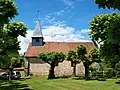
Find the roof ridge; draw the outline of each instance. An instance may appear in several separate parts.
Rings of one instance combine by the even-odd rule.
[[[89,42],[91,43],[93,41],[88,41],[82,42],[84,41],[78,41],[74,42],[74,41],[69,42],[65,41],[44,41],[46,42],[50,43],[48,42],[53,43],[88,43],[86,42],[90,43]]]

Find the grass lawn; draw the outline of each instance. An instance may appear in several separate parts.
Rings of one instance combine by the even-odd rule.
[[[118,81],[115,79],[109,79],[106,81],[99,81],[93,80],[93,81],[77,80],[69,78],[62,78],[51,80],[47,80],[47,78],[45,77],[31,77],[31,79],[27,79],[15,80],[14,82],[14,80],[10,82],[6,81],[0,81],[0,90],[120,90],[120,86],[119,84],[115,84],[115,81]]]

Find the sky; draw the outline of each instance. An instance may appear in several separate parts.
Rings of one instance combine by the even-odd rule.
[[[26,37],[24,38],[20,36],[18,38],[19,41],[21,41],[20,46],[21,46],[21,50],[18,52],[22,53],[26,52],[28,45],[31,41],[31,37],[33,33],[36,24],[36,20],[39,19],[40,21],[41,30],[42,30],[44,38],[44,41],[73,41],[71,42],[78,41],[82,41],[86,42],[87,41],[91,41],[91,40],[88,34],[89,30],[89,26],[90,22],[94,17],[95,16],[100,14],[111,13],[115,11],[112,8],[111,10],[107,9],[99,9],[97,5],[94,2],[94,0],[13,0],[16,4],[18,9],[19,15],[15,18],[13,20],[22,22],[27,25],[28,30],[27,33]]]

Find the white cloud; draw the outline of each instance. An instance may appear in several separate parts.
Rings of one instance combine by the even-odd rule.
[[[63,1],[64,4],[68,6],[71,6],[75,3],[71,0],[60,0]]]
[[[74,4],[78,1],[74,1],[74,2],[71,0],[61,0],[63,3],[67,5],[68,6],[64,6],[66,7],[58,11],[52,12],[47,14],[41,22],[45,24],[51,24],[52,23],[53,24],[59,21],[59,20],[56,19],[60,19],[58,17],[63,15],[68,12],[72,9],[74,8]],[[72,17],[71,16],[71,18],[72,18]],[[47,21],[47,22],[46,23],[46,21]]]
[[[75,35],[75,29],[72,27],[66,26],[62,27],[58,26],[49,26],[42,30],[43,32],[44,40],[47,41],[73,41],[77,38],[79,38],[80,39],[81,38],[85,38],[83,36],[79,35],[79,37],[76,33]]]
[[[75,3],[80,2],[85,0],[61,0],[64,4],[65,5],[69,7],[73,7]]]
[[[24,51],[25,53],[29,44],[30,41],[31,43],[31,37],[33,33],[33,31],[29,30],[28,29],[26,37],[19,36],[18,39],[20,42],[20,46],[21,50],[19,52],[20,54],[24,54]]]
[[[65,9],[62,10],[55,13],[59,16],[62,15],[65,11]]]
[[[82,29],[81,32],[83,34],[89,33],[90,30],[88,29]]]
[[[53,12],[51,12],[46,15],[45,16],[42,20],[41,23],[44,25],[56,25],[60,23],[61,24],[62,22],[62,24],[66,22],[62,21],[61,21],[59,17],[63,16],[67,13],[68,14],[70,12],[70,16],[68,16],[68,20],[72,20],[70,19],[72,18],[74,13],[73,12],[72,10],[72,14],[70,11],[74,8],[75,8],[75,4],[79,2],[80,1],[84,1],[82,0],[60,0],[64,3],[62,4],[65,4],[65,7],[63,9]],[[46,23],[46,21],[47,21],[47,22]]]
[[[53,12],[55,13],[47,14],[43,20],[41,22],[43,25],[43,27],[46,27],[46,25],[51,26],[51,25],[54,26],[61,26],[65,25],[65,21],[58,20],[55,16],[55,15],[53,14],[58,12]],[[46,23],[46,21],[47,21],[47,22]]]
[[[44,41],[57,41],[62,42],[63,41],[68,42],[72,41],[70,42],[80,41],[85,42],[90,40],[85,40],[86,36],[87,37],[89,36],[85,34],[85,36],[82,35],[83,32],[87,32],[89,30],[85,29],[81,30],[83,31],[76,31],[75,28],[68,26],[62,25],[64,26],[60,25],[62,26],[47,26],[43,28],[45,29],[42,29],[43,34],[44,38]],[[29,30],[28,29],[27,34],[25,38],[20,36],[18,38],[19,41],[21,41],[20,45],[21,49],[19,52],[22,54],[25,52],[26,52],[28,46],[31,41],[31,37],[33,32],[33,30]]]

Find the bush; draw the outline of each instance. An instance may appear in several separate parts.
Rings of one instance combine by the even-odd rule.
[[[95,71],[91,72],[92,75],[90,76],[95,77],[97,76],[97,72]]]
[[[108,68],[106,69],[104,75],[105,73],[105,77],[111,78],[116,76],[116,70],[115,70],[112,68]]]
[[[94,71],[90,74],[92,74],[90,78],[92,79],[103,78],[103,72],[101,71]]]
[[[97,71],[97,78],[102,78],[103,76],[103,71],[99,71],[98,73]]]
[[[89,69],[91,72],[95,72],[96,70],[97,69],[93,67],[89,67]]]
[[[118,64],[117,62],[115,65],[115,69],[119,71],[120,71],[120,60]]]

